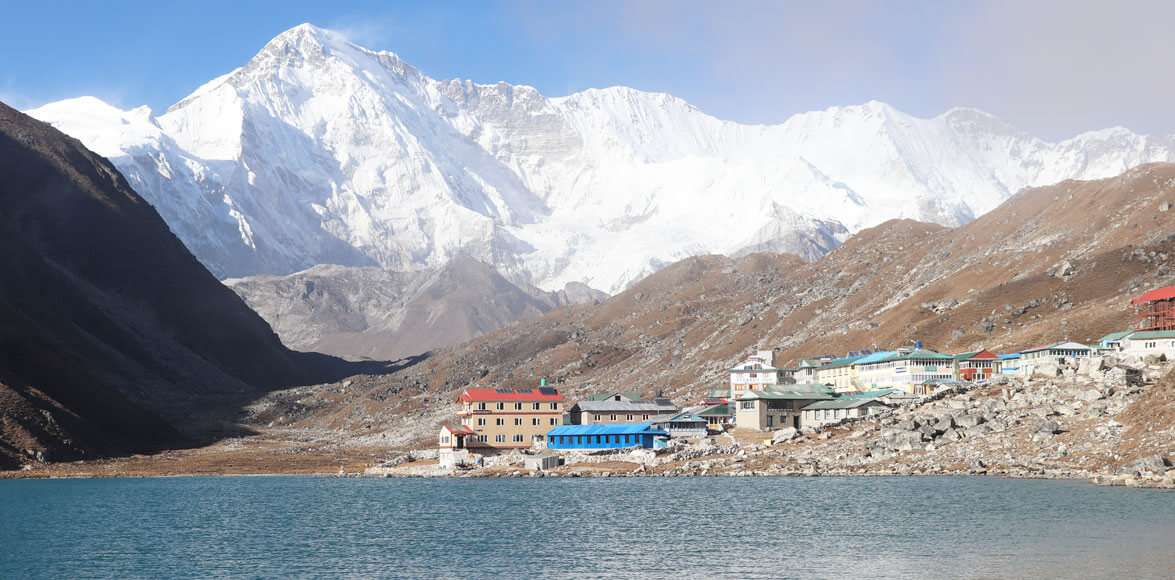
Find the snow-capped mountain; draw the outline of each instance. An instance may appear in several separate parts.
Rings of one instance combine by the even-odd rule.
[[[1119,128],[1090,132],[1056,144],[1034,138],[978,110],[957,108],[931,119],[915,118],[880,102],[799,114],[778,125],[747,125],[715,119],[673,96],[614,86],[551,99],[529,86],[433,80],[391,53],[367,50],[330,31],[303,24],[277,36],[244,66],[209,82],[158,117],[143,108],[123,112],[88,96],[29,110],[112,160],[188,246],[218,277],[290,273],[318,264],[375,265],[394,270],[434,269],[460,253],[476,256],[516,280],[555,290],[575,280],[613,293],[668,262],[701,253],[737,254],[760,249],[792,251],[815,259],[858,230],[898,216],[956,226],[992,209],[1020,188],[1074,178],[1099,179],[1148,161],[1175,160],[1175,137],[1146,137]]]

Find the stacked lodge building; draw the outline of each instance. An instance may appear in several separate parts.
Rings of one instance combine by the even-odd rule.
[[[850,353],[843,357],[826,356],[801,360],[795,367],[776,366],[774,350],[759,350],[729,370],[729,388],[709,393],[699,406],[683,409],[666,398],[642,399],[638,393],[618,392],[593,395],[567,408],[558,390],[544,383],[535,389],[468,388],[458,397],[460,425],[443,425],[438,441],[444,449],[514,449],[536,447],[559,449],[657,448],[670,437],[699,436],[731,427],[759,431],[814,427],[877,413],[895,404],[916,400],[961,381],[984,381],[1000,375],[1031,375],[1038,366],[1105,353],[1175,358],[1175,286],[1145,293],[1131,301],[1136,313],[1135,329],[1107,334],[1094,346],[1065,341],[1002,354],[983,349],[954,355],[936,352],[920,345],[887,351]]]

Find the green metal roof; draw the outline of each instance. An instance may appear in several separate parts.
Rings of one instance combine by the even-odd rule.
[[[849,366],[861,359],[865,358],[866,355],[860,355],[856,356],[849,356],[837,358],[830,361],[826,364],[818,368],[817,370],[821,370]]]
[[[1098,342],[1101,343],[1119,341],[1135,332],[1136,331],[1129,330],[1125,331],[1112,332],[1100,338]]]
[[[696,414],[702,417],[715,416],[728,416],[731,414],[729,404],[722,404],[720,405],[716,405],[700,410]]]
[[[840,394],[840,398],[861,398],[870,399],[884,397],[901,391],[900,389],[892,388],[886,388],[888,389],[883,389],[867,391],[845,392]]]
[[[1175,331],[1171,330],[1166,330],[1162,331],[1142,331],[1136,332],[1130,335],[1130,340],[1149,340],[1160,339],[1175,338]]]
[[[834,397],[833,391],[830,387],[820,384],[791,384],[789,385],[774,385],[762,390],[753,390],[744,392],[738,400],[806,400],[829,399]]]
[[[882,403],[877,398],[861,398],[842,398],[827,400],[817,401],[806,406],[801,410],[818,410],[847,409],[856,408],[874,402]]]

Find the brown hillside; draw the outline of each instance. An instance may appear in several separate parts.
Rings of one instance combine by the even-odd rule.
[[[902,345],[917,339],[947,352],[974,348],[1015,349],[1054,339],[1090,340],[1129,323],[1128,298],[1149,288],[1173,282],[1169,259],[1175,249],[1175,211],[1160,212],[1162,201],[1175,202],[1175,165],[1157,164],[1136,168],[1119,177],[1091,182],[1072,181],[1019,193],[996,210],[966,226],[952,229],[905,220],[892,221],[862,232],[823,259],[809,264],[791,255],[757,254],[736,259],[703,255],[671,265],[601,305],[571,307],[488,334],[394,375],[357,381],[363,395],[335,399],[300,421],[338,427],[397,424],[391,418],[406,413],[436,420],[448,413],[454,391],[468,385],[534,385],[543,376],[562,386],[570,396],[610,389],[636,389],[649,394],[659,391],[687,402],[725,383],[724,370],[754,348],[778,348],[785,360],[817,354]]]

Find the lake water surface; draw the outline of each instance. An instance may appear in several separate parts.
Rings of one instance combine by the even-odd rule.
[[[486,577],[827,578],[1175,578],[1175,493],[1100,487],[1074,482],[1004,480],[993,478],[636,478],[606,479],[352,479],[291,477],[179,478],[0,481],[0,578],[381,577],[454,578]]]

